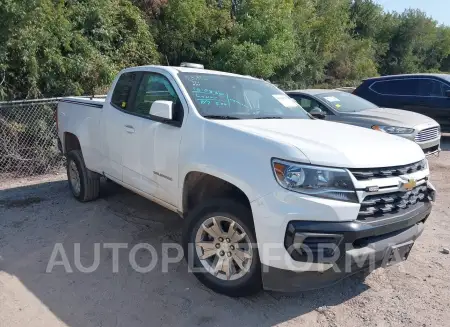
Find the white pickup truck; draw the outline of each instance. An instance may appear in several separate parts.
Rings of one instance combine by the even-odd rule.
[[[183,244],[190,265],[198,279],[213,290],[232,296],[245,296],[264,289],[289,291],[319,288],[333,283],[353,273],[373,267],[386,266],[406,259],[414,242],[421,233],[431,210],[435,192],[429,181],[429,168],[423,152],[417,144],[402,138],[359,127],[313,119],[293,100],[272,84],[252,77],[188,67],[144,66],[125,69],[119,73],[105,99],[63,98],[58,105],[58,132],[62,151],[67,157],[67,170],[70,189],[79,201],[90,201],[98,197],[101,175],[179,214],[184,219]]]

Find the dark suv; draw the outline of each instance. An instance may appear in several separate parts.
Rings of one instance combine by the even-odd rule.
[[[353,93],[381,107],[397,108],[417,112],[429,116],[438,122],[441,126],[441,130],[445,132],[450,132],[450,75],[446,74],[411,74],[407,75],[397,75],[378,77],[366,79]]]

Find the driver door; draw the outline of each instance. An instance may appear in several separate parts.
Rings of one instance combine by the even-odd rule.
[[[135,184],[142,191],[175,206],[177,201],[178,165],[179,147],[181,139],[181,132],[180,128],[184,117],[184,113],[180,98],[174,86],[175,82],[168,76],[152,72],[143,72],[133,101],[132,120],[133,133],[127,134],[126,147],[123,160],[124,164],[124,182],[129,182]],[[173,120],[169,122],[163,122],[150,115],[150,109],[153,103],[158,100],[173,101]]]

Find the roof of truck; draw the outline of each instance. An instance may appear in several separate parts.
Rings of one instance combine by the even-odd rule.
[[[165,70],[175,74],[180,73],[178,72],[189,73],[211,74],[222,75],[240,77],[244,77],[248,78],[255,79],[254,77],[246,75],[242,75],[236,74],[220,71],[194,68],[175,66],[150,65],[146,65],[144,66],[131,67],[124,70],[125,71],[131,70],[133,71],[140,70],[145,71],[146,69],[155,68]]]

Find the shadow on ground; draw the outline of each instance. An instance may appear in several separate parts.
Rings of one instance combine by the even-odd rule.
[[[263,292],[254,297],[235,299],[219,295],[200,285],[192,275],[187,273],[187,266],[184,261],[169,265],[167,273],[163,273],[161,259],[157,263],[156,268],[150,272],[142,274],[133,270],[129,262],[130,247],[138,243],[150,243],[161,253],[161,244],[167,242],[180,242],[182,220],[176,215],[112,183],[105,183],[102,188],[102,198],[92,203],[79,203],[70,196],[66,181],[62,181],[0,191],[0,279],[0,285],[4,282],[8,294],[19,299],[16,306],[13,302],[8,309],[16,319],[38,309],[25,306],[28,297],[35,297],[36,303],[49,309],[48,321],[41,321],[43,326],[51,326],[52,319],[58,319],[70,326],[214,326],[270,326],[296,318],[296,323],[309,323],[300,316],[313,311],[314,320],[322,316],[327,321],[323,307],[337,305],[352,298],[368,289],[360,276],[354,276],[326,289],[292,294]],[[50,257],[56,243],[62,243],[73,273],[67,273],[62,265],[55,266],[51,273],[45,273]],[[99,242],[99,267],[90,273],[83,273],[78,270],[74,261],[74,243],[81,243],[81,264],[88,268],[94,261],[94,244]],[[105,243],[127,243],[128,249],[119,250],[119,259],[115,261],[111,250],[103,247]],[[147,266],[152,260],[149,251],[139,251],[136,255],[136,262],[141,266]],[[111,272],[116,261],[118,273]]]

